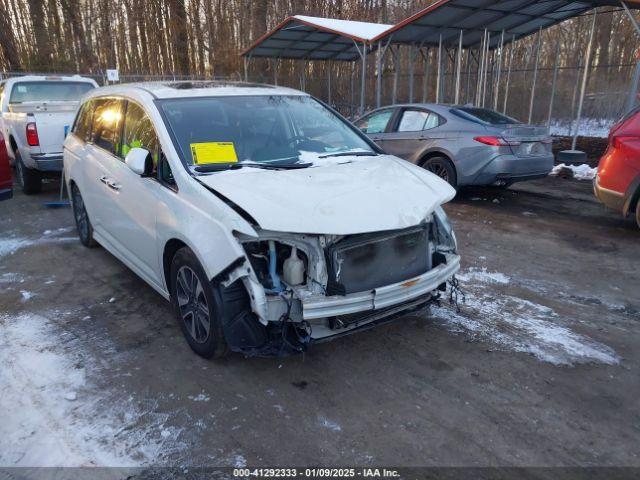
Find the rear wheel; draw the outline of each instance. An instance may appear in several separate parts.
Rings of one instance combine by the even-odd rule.
[[[636,209],[636,221],[639,228],[640,228],[640,197],[637,202]]]
[[[424,162],[422,167],[446,181],[452,186],[457,189],[457,179],[455,169],[450,160],[443,156],[439,156],[435,157],[431,157]]]
[[[181,330],[193,351],[204,358],[220,358],[228,352],[228,347],[224,336],[222,324],[222,302],[219,291],[212,285],[195,255],[188,247],[183,247],[174,256],[171,264],[170,279],[171,300],[175,310]]]
[[[87,247],[92,247],[96,246],[96,242],[93,237],[93,229],[83,201],[82,197],[78,188],[74,183],[71,188],[71,196],[74,216],[79,237],[82,244]]]
[[[29,195],[39,193],[42,188],[42,179],[39,171],[27,168],[24,164],[18,149],[15,152],[15,163],[17,176],[22,190],[25,195]]]

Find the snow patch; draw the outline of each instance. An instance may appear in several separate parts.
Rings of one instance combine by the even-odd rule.
[[[580,122],[578,136],[604,138],[608,137],[609,132],[616,120],[601,118],[583,118]],[[554,136],[569,136],[573,135],[575,120],[552,120],[550,127],[550,134]]]
[[[340,432],[342,430],[341,426],[337,423],[333,421],[323,417],[320,417],[320,425],[323,427],[336,432]]]
[[[11,255],[20,249],[31,246],[48,243],[74,241],[78,239],[75,237],[61,237],[47,236],[36,239],[31,239],[19,237],[0,239],[0,257]]]
[[[35,296],[36,296],[36,294],[32,292],[25,290],[22,290],[20,291],[23,303],[26,302]]]
[[[465,282],[469,282],[478,281],[487,283],[506,284],[510,283],[510,277],[498,272],[489,272],[486,267],[479,268],[473,267],[464,272],[457,273],[457,278]]]
[[[593,168],[586,164],[574,165],[565,165],[564,162],[553,167],[549,175],[557,176],[561,173],[563,169],[567,169],[571,170],[573,174],[573,178],[580,180],[593,180],[597,173],[597,167],[593,167]]]
[[[169,450],[162,439],[154,440],[152,433],[168,419],[168,415],[154,413],[155,406],[142,411],[145,405],[131,397],[125,398],[118,392],[112,392],[118,399],[106,401],[111,392],[102,388],[98,389],[87,380],[86,369],[91,368],[90,378],[94,378],[101,367],[90,363],[90,356],[84,355],[76,337],[59,333],[53,321],[41,314],[23,313],[17,316],[0,315],[0,391],[0,466],[46,467],[109,466],[136,466],[154,463]]]
[[[201,393],[196,396],[191,396],[193,395],[188,396],[189,399],[196,402],[208,402],[210,399],[211,398],[207,395],[203,393]]]
[[[490,276],[474,275],[477,271],[459,274],[458,278],[466,282],[462,286],[465,293],[465,303],[461,305],[461,313],[448,306],[433,307],[432,312],[434,316],[443,320],[449,329],[485,341],[490,341],[506,349],[533,354],[537,359],[557,365],[572,365],[578,363],[600,363],[612,365],[619,363],[620,359],[612,349],[585,336],[574,332],[567,327],[560,324],[561,319],[553,309],[518,297],[497,292],[490,284],[495,283]]]

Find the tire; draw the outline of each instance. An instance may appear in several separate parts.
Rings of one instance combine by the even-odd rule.
[[[17,176],[22,190],[25,195],[30,195],[40,193],[42,189],[42,179],[41,174],[39,171],[27,168],[24,164],[18,149],[15,152],[15,163]]]
[[[449,183],[452,187],[456,189],[458,188],[455,168],[449,159],[443,156],[436,156],[429,158],[423,162],[422,167],[438,176]]]
[[[639,229],[640,227],[640,197],[637,201],[636,208],[636,222]]]
[[[96,246],[97,244],[93,236],[93,229],[83,200],[78,187],[72,183],[71,192],[72,206],[77,229],[80,241],[86,247],[91,248]]]
[[[171,301],[181,329],[190,347],[195,353],[204,358],[220,358],[226,355],[229,350],[224,335],[222,323],[224,310],[220,290],[210,282],[194,253],[186,246],[177,251],[172,260],[170,272],[170,289]]]

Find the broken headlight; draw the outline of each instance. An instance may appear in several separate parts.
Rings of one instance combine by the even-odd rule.
[[[447,247],[453,251],[457,251],[457,241],[452,225],[442,207],[438,206],[434,212],[434,229],[437,243],[436,247]]]

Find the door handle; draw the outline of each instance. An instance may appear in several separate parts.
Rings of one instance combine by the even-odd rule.
[[[109,181],[108,177],[107,177],[103,175],[104,176],[99,177],[99,179],[102,183],[107,184],[108,180]]]
[[[121,185],[110,179],[108,179],[106,183],[107,186],[113,190],[118,191],[121,189]]]

